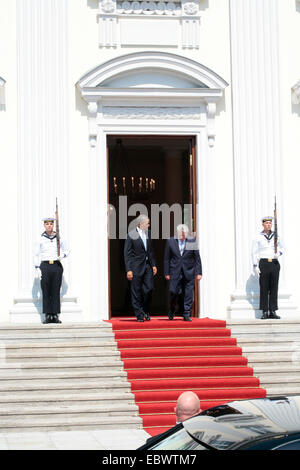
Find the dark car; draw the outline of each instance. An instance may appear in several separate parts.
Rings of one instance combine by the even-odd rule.
[[[182,423],[178,424],[166,432],[148,439],[146,443],[137,450],[262,450],[300,450],[300,396],[281,396],[276,397],[235,401],[219,406],[208,409],[193,417],[186,420]]]

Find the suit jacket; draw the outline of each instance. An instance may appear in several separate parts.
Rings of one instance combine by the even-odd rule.
[[[197,275],[202,275],[202,265],[199,251],[196,245],[196,238],[187,238],[184,251],[182,255],[180,253],[179,246],[177,238],[171,237],[166,243],[164,257],[164,275],[170,275],[172,279],[176,280],[180,278],[182,272],[186,280],[191,280]]]
[[[128,233],[124,248],[124,256],[125,266],[126,272],[131,271],[136,275],[143,275],[145,271],[147,260],[153,268],[156,264],[153,246],[149,230],[147,233],[146,250],[143,242],[136,229],[135,229]]]

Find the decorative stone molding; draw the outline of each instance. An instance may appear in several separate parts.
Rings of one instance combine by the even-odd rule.
[[[149,119],[192,120],[201,120],[201,111],[200,107],[190,107],[192,108],[184,107],[124,107],[108,107],[103,107],[103,117],[113,119]]]
[[[1,77],[0,78],[0,110],[3,109],[5,109],[5,85],[6,81]]]
[[[213,147],[215,142],[215,125],[216,103],[214,102],[209,102],[206,107],[207,111],[207,130],[208,142],[210,147]]]
[[[220,77],[209,69],[190,59],[170,53],[154,52],[140,52],[126,55],[110,60],[91,71],[81,78],[76,85],[81,95],[88,102],[89,122],[89,139],[91,147],[96,147],[98,130],[101,122],[136,119],[154,121],[158,119],[166,122],[175,120],[186,121],[195,121],[198,126],[206,126],[209,146],[213,147],[215,139],[215,130],[214,125],[216,110],[216,103],[223,95],[223,91],[228,84]],[[133,77],[131,87],[118,87],[118,77],[127,76],[131,73],[138,78],[146,70],[151,80],[162,72],[169,77],[169,87],[161,87],[155,83],[150,87],[135,87]],[[176,88],[176,82],[179,76],[187,88]],[[108,83],[113,83],[114,87],[110,87]],[[120,105],[121,101],[127,104]]]
[[[199,48],[200,41],[200,37],[199,33],[200,29],[199,0],[152,1],[148,1],[126,0],[122,1],[112,0],[99,0],[98,18],[99,30],[99,47],[116,47],[124,45],[128,46],[141,45],[170,45],[179,47],[181,41],[183,48],[188,48],[192,49]],[[168,35],[166,36],[166,28],[168,28]],[[169,23],[167,23],[160,20],[165,20]],[[131,19],[135,19],[134,23]]]
[[[181,13],[181,4],[169,1],[164,2],[162,1],[125,1],[117,3],[117,13],[121,15],[154,15],[179,16]]]
[[[300,104],[300,80],[291,88],[292,96],[292,103],[295,104]]]
[[[96,146],[97,136],[97,125],[96,121],[97,117],[98,103],[95,101],[88,103],[89,121],[89,139],[91,147],[95,147]]]

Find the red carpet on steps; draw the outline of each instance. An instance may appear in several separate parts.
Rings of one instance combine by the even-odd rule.
[[[191,322],[184,322],[182,318],[175,318],[171,321],[163,317],[152,317],[150,321],[138,323],[135,318],[119,317],[109,321],[112,326],[124,366],[143,422],[144,429],[151,435],[155,435],[175,425],[175,419],[174,408],[178,397],[184,390],[193,390],[199,397],[202,410],[233,400],[262,397],[266,397],[266,391],[260,387],[259,379],[253,376],[253,369],[248,367],[246,358],[242,356],[242,349],[237,346],[236,339],[231,336],[231,331],[226,326],[226,321],[206,318],[195,319]]]

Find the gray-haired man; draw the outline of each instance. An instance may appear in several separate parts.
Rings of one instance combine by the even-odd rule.
[[[180,293],[183,297],[183,316],[185,321],[191,321],[191,311],[193,303],[194,285],[195,280],[200,281],[202,277],[202,266],[199,251],[197,247],[195,238],[188,238],[189,230],[186,225],[181,224],[177,226],[177,238],[173,237],[166,241],[164,260],[164,270],[165,278],[170,281],[169,289],[170,291],[170,310],[168,315],[170,320],[174,318],[177,300]]]

